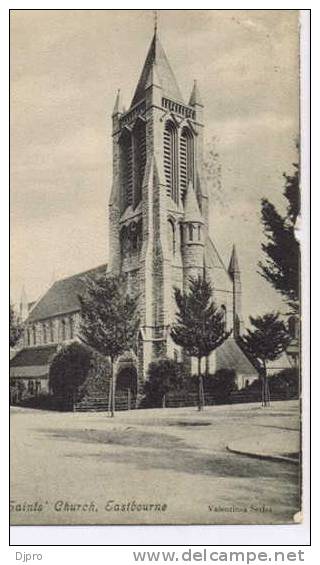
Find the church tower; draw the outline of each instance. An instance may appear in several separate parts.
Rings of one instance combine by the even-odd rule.
[[[209,205],[203,174],[203,105],[196,80],[192,87],[189,103],[185,103],[181,92],[155,29],[149,50],[129,108],[124,111],[118,90],[112,116],[113,160],[113,181],[109,204],[109,232],[110,253],[109,270],[113,275],[126,274],[128,291],[138,294],[140,323],[138,350],[138,378],[140,385],[145,381],[150,361],[165,355],[185,362],[183,353],[173,342],[170,336],[170,327],[176,317],[176,306],[174,298],[174,286],[186,291],[191,277],[205,275],[212,283],[215,304],[223,311],[226,330],[233,330],[233,336],[223,345],[220,353],[213,352],[208,361],[212,372],[226,363],[230,369],[230,358],[236,369],[237,360],[243,356],[234,339],[240,335],[242,322],[240,273],[235,248],[228,271],[225,266],[210,236]],[[196,370],[196,358],[188,360],[191,373]]]
[[[189,104],[185,103],[159,38],[156,29],[129,109],[123,112],[119,91],[117,95],[112,117],[113,153],[113,181],[109,205],[110,271],[115,274],[127,273],[128,289],[139,293],[141,328],[140,335],[139,372],[145,376],[150,361],[156,357],[174,352],[170,343],[169,328],[175,316],[173,286],[183,288],[187,283],[188,276],[204,271],[204,245],[208,222],[208,210],[207,197],[201,185],[203,141],[203,108],[197,84],[193,86]]]

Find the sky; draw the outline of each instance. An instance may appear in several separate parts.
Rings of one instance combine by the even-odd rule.
[[[54,280],[86,270],[108,261],[108,200],[112,179],[111,115],[117,90],[121,89],[124,105],[129,107],[152,37],[154,16],[152,10],[13,10],[11,16],[11,301],[18,303],[23,285],[29,301],[36,300]],[[258,273],[258,261],[262,259],[261,244],[263,236],[260,220],[261,197],[267,197],[283,212],[285,204],[283,196],[283,172],[292,172],[292,163],[297,160],[295,144],[299,133],[299,73],[298,12],[292,10],[158,10],[159,36],[186,102],[189,98],[193,80],[197,79],[204,105],[206,151],[214,145],[221,168],[221,188],[208,187],[211,194],[211,216],[210,233],[224,262],[228,265],[232,244],[236,242],[242,278],[244,318],[277,309],[287,311],[280,297]]]

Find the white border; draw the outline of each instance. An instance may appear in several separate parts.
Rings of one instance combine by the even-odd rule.
[[[309,435],[308,431],[309,411],[309,382],[307,373],[309,353],[309,333],[307,307],[309,300],[308,282],[305,280],[303,291],[304,313],[303,321],[304,393],[304,461],[305,521],[304,525],[272,526],[155,526],[143,527],[139,526],[49,527],[11,527],[11,543],[24,545],[93,544],[135,544],[174,545],[178,544],[219,545],[225,546],[241,544],[286,545],[309,544],[308,504],[309,476],[308,464],[309,456]],[[301,53],[302,73],[302,152],[304,196],[304,223],[302,229],[302,237],[304,242],[303,271],[306,277],[309,270],[308,250],[309,246],[308,221],[309,135],[308,117],[309,113],[309,65],[308,54],[309,46],[308,29],[309,13],[305,10],[301,13],[302,49]],[[25,2],[17,0],[11,7],[10,2],[3,2],[1,9],[1,50],[4,67],[2,76],[7,77],[8,8],[23,9],[67,8],[72,9],[88,8],[95,9],[121,8],[126,9],[131,8],[129,2],[118,2],[116,8],[97,1],[94,6],[88,6],[86,2],[80,0],[76,2],[72,1],[66,6],[64,2],[58,1],[51,5],[44,1],[35,1],[28,6]],[[8,108],[6,86],[3,82],[2,87],[2,109],[4,113],[2,124],[4,135],[2,156],[6,155],[7,141],[7,130],[4,124],[8,122],[6,114]],[[1,400],[1,428],[4,435],[6,433],[8,418],[7,394],[3,393]],[[3,502],[2,509],[1,548],[7,544],[3,525],[7,523],[8,516],[5,496],[1,498]],[[7,202],[3,201],[1,209],[4,213],[4,220],[1,224],[2,242],[6,241],[7,222],[6,218]],[[72,548],[72,557],[80,563],[88,556],[85,548],[80,549]],[[7,283],[2,280],[2,298],[6,297],[3,312],[7,312]],[[245,8],[261,9],[266,8],[258,2],[247,2]],[[188,3],[177,2],[173,8],[177,9],[196,8]],[[201,9],[221,9],[221,7],[208,2],[202,2]],[[225,1],[223,8],[244,9],[238,2],[231,4]],[[277,4],[273,8],[292,9],[299,9],[283,1],[281,7]],[[4,175],[2,191],[6,190],[7,182],[5,169],[7,161],[3,160]],[[1,481],[1,486],[9,483],[5,468]],[[7,329],[1,332],[2,344],[7,343]],[[146,1],[139,3],[139,8],[151,9]],[[161,8],[172,8],[169,2],[161,2]],[[2,351],[2,361],[7,358],[6,346]],[[5,376],[7,369],[6,364],[1,374]],[[6,255],[3,259],[3,264],[8,264]],[[24,548],[23,551],[30,551],[32,548]],[[3,445],[4,454],[8,446]],[[40,551],[47,552],[44,546]],[[64,555],[70,555],[69,551]]]

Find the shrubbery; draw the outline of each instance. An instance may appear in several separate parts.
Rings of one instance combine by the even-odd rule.
[[[204,380],[204,391],[208,393],[213,396],[215,404],[224,404],[229,402],[231,393],[235,388],[235,382],[236,374],[233,369],[220,369],[213,375],[208,375]]]
[[[149,367],[148,378],[144,386],[144,396],[142,407],[160,407],[165,405],[166,397],[171,400],[176,396],[184,403],[188,405],[188,399],[198,394],[198,376],[184,376],[182,365],[179,363],[170,359],[164,358],[151,363]],[[210,395],[215,404],[221,404],[228,403],[230,399],[230,395],[235,386],[235,371],[231,369],[220,369],[213,375],[207,375],[203,377],[204,391],[205,396]]]
[[[281,371],[277,374],[269,377],[269,384],[271,393],[280,393],[285,392],[288,398],[297,398],[299,395],[300,384],[299,381],[299,372],[297,368],[288,368]]]
[[[213,398],[214,404],[223,404],[229,402],[231,392],[235,389],[235,382],[236,374],[233,369],[219,369],[216,373],[203,376],[204,393],[205,397],[208,395]],[[194,394],[198,391],[198,376],[192,376],[184,379],[184,392]]]
[[[269,385],[270,393],[275,395],[279,394],[283,395],[287,398],[297,398],[299,395],[300,385],[299,376],[299,372],[297,368],[288,368],[268,377],[268,381]],[[258,399],[261,395],[261,379],[257,379],[242,391],[245,395],[247,392],[256,393]]]
[[[99,394],[107,394],[108,390],[108,374],[110,373],[108,362],[99,354],[88,347],[78,342],[74,342],[63,347],[57,352],[52,361],[49,373],[49,386],[52,393],[60,407],[68,408],[85,396],[93,396]]]
[[[162,358],[150,363],[148,371],[148,376],[144,386],[144,397],[142,403],[142,407],[162,407],[165,403],[165,397],[168,393],[177,392],[182,390],[183,382],[182,366],[178,362],[168,358]]]

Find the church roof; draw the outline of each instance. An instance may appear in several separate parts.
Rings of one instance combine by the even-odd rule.
[[[104,264],[93,269],[56,281],[32,308],[26,321],[29,322],[34,322],[70,312],[78,311],[80,309],[80,305],[78,295],[83,293],[85,290],[85,276],[97,276],[106,272],[107,266],[108,265]]]
[[[183,98],[173,72],[169,63],[167,57],[156,32],[155,31],[141,74],[133,98],[131,106],[133,106],[139,102],[144,98],[146,88],[156,82],[162,89],[164,94],[169,98],[175,101],[183,103]]]
[[[10,362],[10,367],[41,366],[48,365],[52,357],[56,353],[57,345],[48,345],[46,346],[42,346],[27,348],[20,350]]]
[[[233,369],[239,374],[251,376],[253,375],[257,375],[258,373],[256,369],[241,349],[233,337],[229,337],[221,346],[216,349],[216,370],[221,369]]]
[[[206,253],[206,259],[208,263],[208,265],[214,268],[218,268],[222,269],[227,275],[227,272],[224,264],[216,248],[216,247],[210,237],[208,237],[207,240],[207,244],[205,249]]]
[[[193,222],[204,223],[199,207],[196,195],[192,185],[191,180],[187,187],[184,202],[184,222]]]

